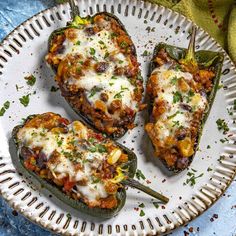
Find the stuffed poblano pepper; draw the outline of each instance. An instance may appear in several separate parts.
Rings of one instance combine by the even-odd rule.
[[[150,75],[147,85],[147,92],[150,97],[151,104],[150,115],[150,119],[145,128],[151,140],[155,150],[156,155],[165,165],[170,171],[178,172],[189,166],[196,152],[204,123],[210,111],[217,90],[220,77],[223,60],[223,54],[210,51],[200,51],[194,52],[195,28],[193,28],[192,36],[190,42],[188,50],[161,43],[155,47],[153,58],[150,67]]]
[[[137,111],[142,107],[141,102],[143,89],[142,78],[140,74],[139,64],[137,60],[136,49],[130,37],[122,24],[116,16],[106,12],[99,13],[93,16],[88,16],[83,18],[76,14],[72,7],[73,19],[65,28],[54,31],[49,38],[49,42],[48,53],[46,57],[47,63],[52,67],[56,74],[55,79],[61,91],[61,94],[75,111],[85,119],[90,125],[114,138],[118,138],[125,134],[126,131],[134,127],[134,121]]]
[[[21,165],[46,188],[59,199],[81,212],[94,216],[105,218],[109,218],[117,214],[125,204],[126,196],[125,186],[128,185],[137,188],[166,203],[168,199],[133,179],[136,170],[137,162],[136,155],[128,149],[117,143],[109,139],[105,138],[102,134],[94,132],[79,121],[70,122],[66,119],[55,113],[48,112],[43,114],[29,116],[25,121],[23,125],[16,126],[13,131],[13,138],[17,147]]]

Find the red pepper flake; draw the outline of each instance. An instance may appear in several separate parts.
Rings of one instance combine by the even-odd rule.
[[[186,231],[184,231],[184,236],[189,236],[189,233]]]
[[[166,182],[166,179],[164,179],[163,178],[162,183]]]
[[[218,219],[218,214],[213,214],[213,217],[216,219]]]
[[[214,220],[214,218],[210,218],[210,221],[213,222]]]
[[[189,229],[189,233],[190,231],[192,234],[193,230],[193,227],[190,227]]]
[[[164,208],[165,210],[165,206],[161,206],[163,210]]]
[[[231,209],[236,208],[236,205],[233,205],[231,208]]]
[[[139,211],[139,208],[135,207],[134,208],[135,211]]]
[[[17,211],[13,210],[12,213],[13,216],[18,216],[18,215]]]
[[[146,183],[149,184],[152,182],[150,180],[146,180]]]

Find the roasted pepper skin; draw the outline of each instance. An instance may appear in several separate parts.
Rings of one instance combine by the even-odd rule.
[[[120,188],[118,191],[116,196],[118,201],[118,206],[113,209],[102,209],[98,207],[91,208],[81,201],[75,200],[68,196],[63,192],[53,183],[47,181],[43,179],[36,174],[25,167],[24,164],[23,157],[20,155],[15,155],[19,157],[19,162],[25,171],[27,172],[35,179],[45,188],[48,190],[56,197],[64,203],[79,211],[88,215],[105,219],[108,219],[116,216],[125,204],[126,198],[126,192],[125,188]],[[137,167],[137,158],[134,152],[125,147],[117,142],[113,141],[118,146],[125,151],[128,155],[128,162],[122,166],[124,169],[129,168],[128,170],[127,177],[132,178],[134,177]],[[18,145],[17,134],[20,128],[22,128],[26,122],[38,115],[30,115],[25,119],[24,123],[13,128],[12,137],[18,151],[19,146]]]
[[[119,19],[119,18],[112,14],[107,12],[99,12],[92,16],[81,17],[81,19],[87,20],[92,20],[98,15],[103,14],[112,18],[117,21],[121,28],[127,35],[130,39],[131,38],[122,22]],[[60,28],[52,32],[48,40],[48,52],[50,49],[52,44],[52,40],[56,34],[57,35],[60,34],[69,28],[79,28],[79,26],[74,25],[73,22],[68,22],[66,27]],[[97,129],[96,128],[93,122],[84,114],[80,111],[74,108],[65,97],[66,100],[73,110],[87,123],[95,129]],[[108,136],[110,137],[115,140],[116,140],[124,136],[128,130],[126,127],[123,127],[123,132],[121,132],[118,134],[114,133]],[[132,48],[132,55],[136,57],[137,57],[136,47],[135,47],[133,43]],[[138,75],[139,79],[139,80],[143,81],[143,78],[140,71]],[[57,70],[58,69],[52,66],[51,67],[52,69],[56,74]]]
[[[162,158],[161,160],[164,165],[170,172],[174,173],[178,173],[186,169],[192,162],[198,147],[200,140],[203,128],[206,121],[210,112],[218,87],[220,79],[221,73],[224,57],[223,53],[216,52],[203,50],[195,52],[195,57],[199,68],[204,68],[206,69],[212,66],[214,67],[215,77],[213,81],[213,87],[210,93],[207,94],[208,105],[209,104],[208,108],[204,114],[201,124],[198,131],[198,136],[194,145],[194,154],[189,157],[189,162],[188,166],[184,169],[177,169],[174,167],[169,167],[166,162]],[[178,61],[185,58],[188,49],[177,47],[163,43],[159,43],[159,44],[155,46],[152,59],[149,66],[149,77],[154,69],[156,68],[155,58],[157,57],[158,53],[161,49],[165,49],[165,50],[169,57]],[[150,101],[148,111],[151,116],[152,111],[152,107],[153,101]]]

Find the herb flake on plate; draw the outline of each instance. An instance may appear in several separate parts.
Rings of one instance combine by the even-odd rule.
[[[28,82],[26,82],[28,85],[33,86],[34,85],[36,81],[36,77],[33,75],[29,75],[31,76],[27,76],[23,78]]]
[[[25,95],[20,98],[19,99],[20,103],[25,107],[27,107],[29,103],[30,99],[29,96],[30,94],[26,95]]]
[[[0,116],[3,116],[5,113],[8,108],[9,110],[10,104],[10,102],[8,101],[6,101],[0,109]]]
[[[136,177],[139,181],[141,179],[145,180],[146,178],[144,175],[141,171],[142,170],[137,169],[136,173]]]

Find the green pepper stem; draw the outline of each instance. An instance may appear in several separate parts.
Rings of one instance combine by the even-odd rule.
[[[153,197],[163,202],[164,203],[168,203],[169,199],[161,194],[142,184],[136,180],[132,179],[133,178],[129,178],[127,179],[122,181],[123,184],[140,190]]]
[[[185,57],[185,60],[191,60],[195,61],[195,42],[196,32],[196,28],[193,24],[191,38],[189,43],[187,53]]]
[[[77,5],[76,7],[74,0],[69,0],[69,2],[71,13],[70,11],[71,15],[72,21],[76,18],[75,17],[79,15],[79,9]]]

